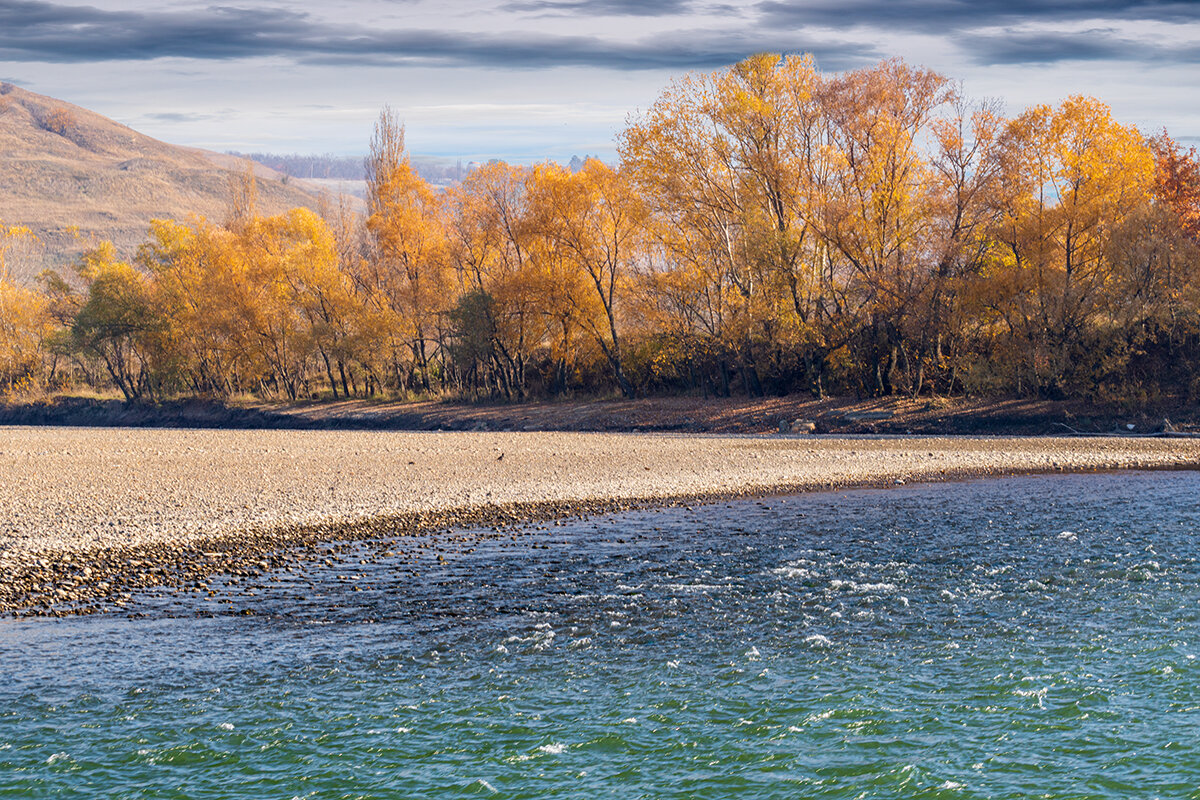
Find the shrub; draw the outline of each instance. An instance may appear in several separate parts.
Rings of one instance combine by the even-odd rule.
[[[48,131],[65,137],[74,132],[77,126],[77,121],[70,111],[62,107],[58,107],[47,111],[41,122],[43,128]]]

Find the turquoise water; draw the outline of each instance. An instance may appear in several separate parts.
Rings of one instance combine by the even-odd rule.
[[[825,494],[621,514],[485,543],[411,576],[400,557],[358,558],[273,576],[210,600],[193,595],[141,597],[131,610],[142,615],[0,621],[0,796],[87,798],[663,797],[1200,798],[1200,474],[1181,472],[1028,478]]]

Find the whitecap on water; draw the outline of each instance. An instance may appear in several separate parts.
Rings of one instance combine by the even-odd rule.
[[[551,755],[558,755],[563,753],[566,749],[566,745],[562,743],[553,743],[545,745],[538,748],[539,752]]]
[[[664,588],[671,591],[688,593],[693,592],[705,593],[726,591],[730,588],[728,585],[708,584],[668,584]]]
[[[825,636],[820,634],[810,634],[804,638],[805,643],[809,644],[815,647],[819,647],[823,648],[832,646],[832,640]]]
[[[819,577],[819,574],[812,571],[804,567],[796,566],[786,565],[769,570],[771,573],[784,578],[805,580]]]
[[[229,731],[234,730],[235,726],[231,723],[227,722],[221,722],[217,727],[223,730]]]
[[[896,591],[898,588],[897,584],[887,582],[865,583],[861,583],[851,580],[834,579],[830,583],[831,587],[836,590],[844,590],[857,593],[880,594],[888,594]]]
[[[512,635],[505,638],[503,643],[499,644],[495,647],[495,652],[505,653],[509,652],[506,644],[518,643],[531,645],[534,651],[542,651],[552,646],[556,634],[549,623],[544,622],[534,625],[528,636]]]
[[[1038,707],[1044,707],[1044,700],[1048,692],[1048,687],[1043,687],[1035,690],[1024,690],[1020,689],[1014,690],[1013,694],[1017,696],[1026,697],[1037,697]]]

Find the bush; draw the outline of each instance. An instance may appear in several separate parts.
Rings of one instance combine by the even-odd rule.
[[[61,107],[57,107],[48,111],[40,122],[44,130],[66,137],[76,131],[77,121],[74,115],[68,110]]]

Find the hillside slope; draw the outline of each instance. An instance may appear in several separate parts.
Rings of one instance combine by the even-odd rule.
[[[0,222],[28,226],[41,241],[37,248],[21,247],[9,261],[13,279],[28,283],[43,267],[60,267],[72,261],[93,240],[110,239],[123,254],[131,256],[145,237],[151,218],[185,218],[194,213],[220,223],[228,213],[230,170],[241,171],[249,161],[194,148],[175,146],[153,139],[94,112],[0,82]],[[298,206],[317,207],[320,190],[284,177],[262,165],[255,165],[260,212],[271,215]]]

